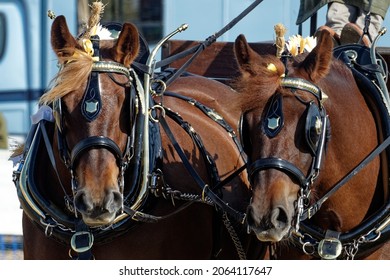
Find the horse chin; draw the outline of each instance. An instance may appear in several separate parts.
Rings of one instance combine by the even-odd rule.
[[[289,234],[289,229],[280,230],[273,228],[271,229],[266,230],[256,229],[252,229],[254,232],[258,240],[264,242],[278,242],[288,238]]]
[[[106,226],[111,225],[114,221],[116,216],[115,213],[105,213],[97,217],[91,217],[87,215],[83,214],[82,213],[82,218],[85,224],[90,227],[95,227]]]

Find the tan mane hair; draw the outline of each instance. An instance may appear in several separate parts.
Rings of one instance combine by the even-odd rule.
[[[264,102],[280,87],[282,77],[284,76],[285,70],[284,64],[275,56],[271,55],[262,56],[262,62],[257,65],[251,65],[256,68],[255,74],[242,73],[238,78],[233,81],[231,85],[235,90],[239,92],[238,100],[232,104],[236,109],[237,105],[242,111],[249,111],[257,107],[259,103]],[[272,71],[267,67],[272,64],[276,67]]]
[[[10,159],[15,158],[13,157],[17,157],[23,154],[25,146],[24,143],[20,143],[22,144],[17,144],[16,146],[11,148],[10,151],[11,152]]]
[[[67,56],[59,57],[59,64],[63,67],[54,78],[51,83],[51,87],[46,93],[42,95],[39,101],[40,104],[48,104],[53,102],[53,101],[66,95],[78,88],[85,81],[86,81],[90,73],[91,73],[93,61],[92,57],[85,52],[77,49],[73,49],[71,50],[60,50],[64,53],[73,53],[73,56]],[[77,81],[77,84],[74,83]]]
[[[39,102],[42,105],[46,105],[51,103],[55,100],[64,96],[71,92],[80,86],[88,77],[91,72],[93,62],[92,57],[83,51],[76,49],[66,49],[60,50],[64,53],[70,53],[74,52],[72,56],[62,56],[58,58],[60,64],[63,67],[57,74],[51,82],[51,88],[40,97]],[[24,152],[24,144],[20,144],[13,148],[10,158],[16,157],[20,155]],[[74,84],[76,80],[78,83]]]

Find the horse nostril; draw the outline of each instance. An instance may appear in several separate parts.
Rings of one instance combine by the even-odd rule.
[[[285,228],[288,224],[288,216],[286,211],[282,207],[278,207],[271,211],[271,222],[275,228],[281,229]]]
[[[121,208],[122,206],[122,199],[123,201],[122,195],[120,192],[116,191],[110,191],[107,195],[105,199],[104,198],[103,208],[107,210],[107,211],[111,213],[115,212]]]
[[[92,210],[93,208],[92,202],[87,197],[86,193],[84,191],[80,191],[75,194],[74,202],[77,209],[79,211],[83,213],[87,212]]]

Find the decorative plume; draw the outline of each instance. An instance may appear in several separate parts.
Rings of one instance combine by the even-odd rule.
[[[104,9],[105,5],[100,1],[96,1],[89,5],[91,11],[89,19],[84,32],[79,36],[79,42],[83,47],[86,53],[93,57],[94,53],[93,47],[92,43],[90,39],[92,35],[99,35],[99,38],[105,40],[113,39],[111,36],[111,32],[107,29],[101,26],[100,22],[103,12],[104,14]],[[96,56],[94,59],[98,59]]]
[[[295,35],[291,36],[286,44],[286,47],[292,56],[295,56],[299,54],[302,54],[304,51],[311,52],[312,50],[316,45],[316,38],[314,37],[308,37],[304,38],[303,39],[301,35]]]
[[[274,28],[276,36],[275,43],[277,50],[276,56],[280,58],[284,50],[285,45],[285,41],[284,36],[286,32],[286,29],[284,25],[280,23],[276,25],[275,24]]]
[[[85,32],[83,33],[82,37],[85,38],[90,38],[90,36],[95,35],[97,31],[98,25],[100,23],[101,17],[104,12],[104,9],[105,5],[100,1],[95,1],[90,6],[91,10],[91,14],[88,21]]]

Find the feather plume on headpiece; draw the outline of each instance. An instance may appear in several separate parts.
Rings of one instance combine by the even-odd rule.
[[[304,38],[303,39],[301,35],[294,35],[290,37],[286,45],[287,50],[291,53],[292,56],[295,56],[299,54],[302,54],[304,51],[311,52],[312,50],[316,45],[316,38],[314,37],[308,37]]]
[[[280,58],[284,50],[285,46],[285,40],[284,36],[286,32],[286,29],[284,25],[280,23],[276,25],[275,24],[274,28],[276,36],[275,43],[277,50],[276,56]]]
[[[96,35],[101,18],[102,14],[104,13],[104,9],[105,5],[100,1],[94,1],[90,6],[91,10],[91,14],[87,23],[85,32],[83,33],[82,38],[90,38],[90,36],[95,35]]]
[[[111,32],[107,29],[101,26],[100,22],[103,12],[104,14],[104,9],[105,5],[100,1],[95,1],[90,5],[91,11],[89,19],[86,24],[86,28],[84,32],[79,36],[79,42],[83,47],[88,54],[93,57],[94,53],[93,47],[92,43],[90,39],[92,35],[99,35],[99,38],[106,40],[113,39],[111,36]]]

